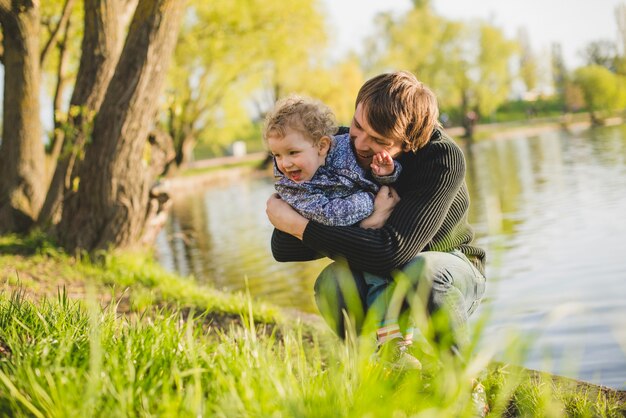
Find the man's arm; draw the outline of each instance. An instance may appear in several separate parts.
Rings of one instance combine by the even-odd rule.
[[[279,230],[287,233],[300,240],[301,240],[305,229],[309,221],[293,209],[287,202],[280,198],[278,194],[273,194],[268,200],[266,204],[266,213],[271,223]]]
[[[368,217],[362,220],[359,225],[362,228],[371,228],[375,229],[382,228],[390,216],[394,208],[400,200],[398,193],[392,187],[386,186],[382,186],[376,196],[374,203],[374,212]]]
[[[298,261],[307,261],[323,257],[323,255],[304,245],[301,240],[294,235],[302,234],[304,229],[299,222],[308,222],[289,205],[284,205],[285,202],[276,195],[273,195],[268,202],[267,214],[276,228],[272,234],[271,246],[274,258],[279,262]],[[360,228],[378,228],[382,227],[390,215],[394,207],[400,199],[396,191],[388,186],[382,186],[376,197],[374,204],[374,212],[360,223]],[[278,228],[293,232],[293,235]]]
[[[273,256],[277,262],[283,262],[309,261],[321,258],[324,256],[323,255],[304,245],[301,240],[285,232],[275,229],[274,229],[271,240],[271,247]]]

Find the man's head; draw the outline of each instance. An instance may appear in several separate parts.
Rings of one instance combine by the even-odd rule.
[[[296,96],[291,96],[277,102],[275,107],[266,117],[263,135],[270,151],[274,157],[278,168],[285,176],[298,183],[310,180],[320,166],[324,164],[327,155],[332,141],[332,136],[337,130],[334,115],[329,108],[320,102],[307,98]]]
[[[371,156],[383,149],[388,150],[393,157],[404,151],[415,151],[427,144],[434,130],[438,125],[439,111],[435,95],[412,74],[405,71],[382,74],[367,81],[361,88],[357,96],[355,115],[350,130],[360,164],[366,167],[371,161]]]

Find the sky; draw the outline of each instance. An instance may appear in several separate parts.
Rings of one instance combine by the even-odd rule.
[[[616,6],[626,0],[431,0],[432,6],[439,15],[455,20],[469,20],[475,18],[481,18],[502,29],[509,38],[516,37],[520,27],[526,27],[533,50],[537,53],[549,51],[552,43],[557,42],[561,44],[565,63],[570,68],[584,64],[578,53],[591,41],[604,40],[617,41],[618,32],[614,12]],[[323,0],[331,21],[331,27],[335,30],[336,50],[343,52],[354,49],[360,52],[361,40],[370,33],[374,16],[381,11],[392,11],[398,13],[409,10],[413,4],[410,0]]]

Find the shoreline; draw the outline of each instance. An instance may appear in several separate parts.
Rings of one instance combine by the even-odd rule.
[[[246,175],[260,176],[271,176],[267,171],[258,168],[267,155],[267,152],[257,152],[240,156],[227,156],[195,161],[189,164],[185,169],[187,173],[177,174],[161,180],[162,185],[173,194],[185,194],[196,191],[198,187],[224,183],[232,177],[238,177]],[[530,136],[552,131],[565,130],[576,133],[591,128],[591,124],[586,115],[574,117],[570,115],[556,119],[551,118],[534,119],[523,125],[518,122],[511,122],[476,125],[475,130],[475,137],[473,144],[488,141],[513,138],[518,135]],[[445,132],[465,149],[470,141],[462,137],[464,131],[462,127],[457,126],[448,128],[444,128]],[[624,123],[623,117],[614,117],[606,120],[604,126],[614,126]]]

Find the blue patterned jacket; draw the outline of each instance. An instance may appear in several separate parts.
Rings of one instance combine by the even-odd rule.
[[[319,167],[311,180],[301,183],[297,183],[284,176],[274,163],[274,171],[277,178],[275,187],[280,197],[288,203],[304,217],[322,224],[332,226],[345,226],[355,224],[370,215],[374,208],[374,197],[379,188],[378,184],[368,178],[365,172],[358,164],[350,142],[348,133],[334,137],[324,165]],[[389,184],[396,181],[401,171],[401,166],[394,160],[394,172],[388,176],[371,176],[380,184]]]

